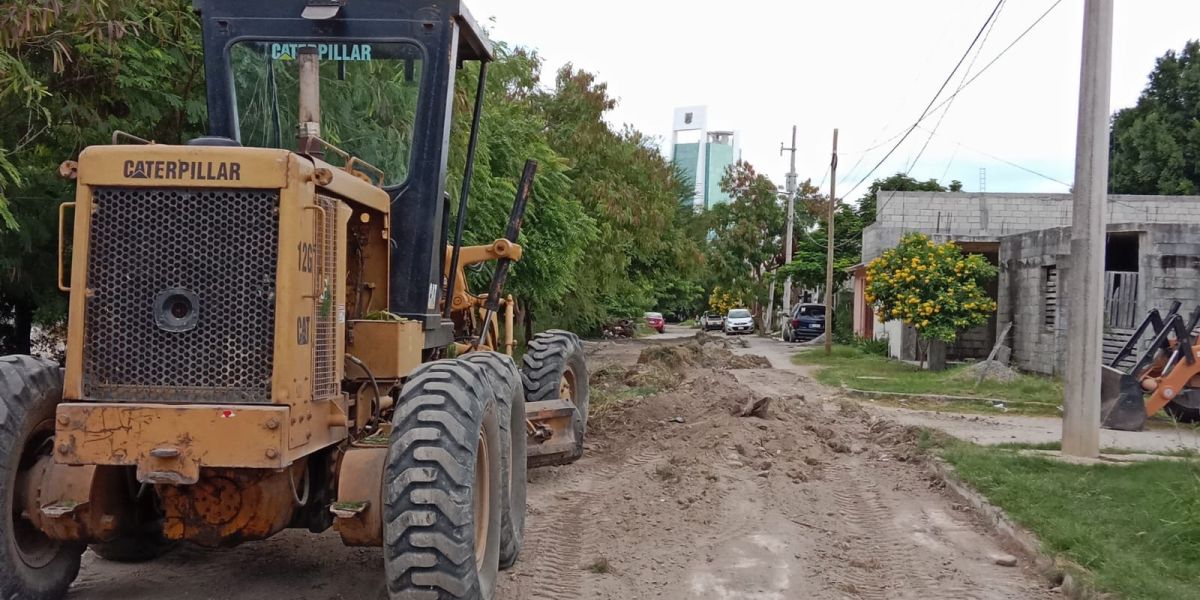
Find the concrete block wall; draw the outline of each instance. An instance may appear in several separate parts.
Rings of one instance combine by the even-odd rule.
[[[1184,302],[1181,311],[1186,314],[1200,304],[1200,225],[1156,225],[1148,228],[1142,239],[1140,266],[1141,297],[1145,299],[1138,308],[1144,313],[1153,308],[1165,311],[1174,300]]]
[[[1012,321],[1014,325],[1010,340],[1013,347],[1013,362],[1020,370],[1059,375],[1065,363],[1066,335],[1070,319],[1065,301],[1071,292],[1066,287],[1071,268],[1070,228],[1062,227],[1009,236],[1001,238],[998,323]],[[1164,312],[1175,299],[1184,303],[1181,312],[1188,313],[1200,303],[1200,224],[1156,224],[1134,223],[1109,225],[1109,233],[1138,233],[1139,271],[1138,310],[1139,318],[1154,307]],[[1060,290],[1058,314],[1054,328],[1045,326],[1044,267],[1057,267]]]
[[[1013,350],[1012,357],[1013,365],[1022,370],[1047,374],[1060,373],[1066,359],[1061,350],[1064,344],[1060,337],[1066,318],[1064,294],[1070,247],[1069,228],[1043,229],[1006,237],[1001,240],[999,261],[1000,267],[997,322],[1001,324],[1012,321],[1013,325],[1008,341]],[[1045,277],[1047,267],[1055,267],[1060,284],[1059,309],[1054,329],[1045,325]]]
[[[985,325],[960,332],[955,341],[947,346],[947,357],[952,360],[973,359],[986,359],[991,350],[993,343],[990,327]]]
[[[939,233],[955,239],[964,236],[995,241],[1000,237],[1040,229],[1070,226],[1072,198],[1070,194],[1044,194],[933,192],[882,192],[878,193],[876,222],[863,233],[863,261],[868,261],[896,244],[903,234],[916,231],[931,234]],[[1110,195],[1109,200],[1108,223],[1167,223],[1200,224],[1200,196],[1162,196]]]

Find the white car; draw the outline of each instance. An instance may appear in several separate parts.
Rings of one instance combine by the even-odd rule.
[[[748,309],[732,309],[727,314],[724,320],[723,330],[725,334],[729,335],[737,333],[747,334],[754,332],[754,323],[752,315]]]
[[[724,318],[721,314],[714,312],[706,312],[700,319],[700,325],[702,330],[707,332],[708,330],[722,329],[724,324]]]

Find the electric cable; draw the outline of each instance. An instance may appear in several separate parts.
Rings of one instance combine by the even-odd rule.
[[[905,132],[901,138],[867,174],[844,195],[848,197],[870,177],[903,143],[916,128],[923,119],[927,116],[941,94],[970,54],[980,39],[1005,0],[998,0],[992,11],[952,70],[946,78],[921,114]]]

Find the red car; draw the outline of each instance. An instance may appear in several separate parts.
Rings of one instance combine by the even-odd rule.
[[[665,319],[661,313],[653,312],[647,312],[645,315],[646,324],[651,328],[655,330],[659,333],[663,333],[665,330]]]

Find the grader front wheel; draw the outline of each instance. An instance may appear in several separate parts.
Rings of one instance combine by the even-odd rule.
[[[524,357],[521,371],[527,402],[534,402],[557,399],[567,400],[574,405],[575,410],[573,427],[575,438],[570,454],[545,464],[567,464],[582,457],[589,405],[589,378],[582,343],[576,334],[560,330],[550,330],[533,336]]]
[[[500,461],[502,450],[496,392],[484,370],[470,361],[461,359],[430,362],[415,370],[404,387],[394,414],[384,479],[384,554],[389,593],[392,599],[409,598],[490,600],[494,597],[499,561],[502,504]]]
[[[0,356],[0,599],[55,600],[64,597],[79,571],[83,545],[53,541],[33,526],[26,517],[29,511],[38,509],[27,501],[28,479],[39,464],[52,459],[55,408],[61,399],[62,379],[58,366],[53,362],[26,356]]]
[[[497,352],[473,352],[465,355],[464,359],[483,368],[496,391],[498,404],[500,408],[500,432],[503,442],[501,460],[501,508],[500,569],[507,569],[514,565],[522,548],[527,496],[527,481],[525,399],[519,371],[511,357]]]

